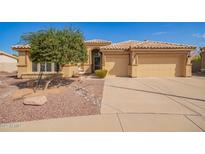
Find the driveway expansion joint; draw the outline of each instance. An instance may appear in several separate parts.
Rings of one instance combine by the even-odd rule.
[[[181,105],[182,106],[183,106],[188,109],[195,113],[199,116],[200,116],[202,115],[198,112],[183,104],[178,101],[177,101],[174,99],[168,96],[167,95],[168,98]]]
[[[191,119],[185,115],[184,114],[185,118],[186,118],[199,128],[201,130],[204,132],[205,132],[205,130],[203,129],[198,125]]]
[[[117,108],[112,106],[113,105],[107,104],[104,103],[103,105],[105,105],[113,109],[113,110],[117,110],[119,113],[123,113],[123,111],[121,111],[121,110]]]
[[[138,91],[148,93],[152,93],[157,95],[161,95],[174,97],[178,97],[186,99],[190,99],[200,101],[205,102],[205,99],[192,98],[183,96],[179,96],[172,94],[164,93],[160,92],[156,92],[144,90],[132,88],[130,88],[119,86],[111,85],[107,85],[107,86],[115,88],[124,89],[132,91]],[[148,87],[153,89],[156,90],[158,89],[157,88],[149,87],[148,85]],[[159,89],[157,90],[162,90],[163,89]]]
[[[169,96],[167,95],[164,96],[166,97],[177,103],[186,108],[190,110],[200,116],[201,116],[201,114],[194,110],[181,103],[178,101],[177,101]],[[163,90],[161,88],[157,87],[158,88],[153,88],[153,87],[148,85],[144,83],[141,83],[148,87],[153,89],[154,90]],[[183,98],[182,98],[183,100],[185,99]],[[169,80],[170,80],[170,79],[169,78]],[[172,80],[171,79],[171,81],[172,81]],[[174,96],[173,95],[173,97],[174,97]]]
[[[200,106],[195,104],[188,100],[186,100],[187,102],[203,110],[205,110],[205,108],[204,108]]]
[[[116,113],[116,115],[117,117],[122,130],[122,132],[124,132],[123,125],[122,127],[122,122],[121,121],[118,113]]]

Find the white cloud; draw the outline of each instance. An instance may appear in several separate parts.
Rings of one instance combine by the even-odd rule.
[[[191,35],[194,37],[201,38],[205,38],[205,33],[202,34],[196,33]]]
[[[168,33],[166,32],[154,32],[156,33],[152,33],[152,35],[163,35]]]

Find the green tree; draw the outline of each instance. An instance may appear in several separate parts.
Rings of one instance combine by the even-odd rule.
[[[77,29],[71,28],[66,28],[61,30],[52,28],[49,29],[25,34],[21,37],[22,41],[27,44],[30,44],[31,47],[30,52],[31,60],[36,63],[51,62],[62,65],[65,64],[71,64],[82,63],[86,61],[87,59],[87,54],[86,47],[85,47],[83,34]]]
[[[82,33],[77,29],[71,28],[67,28],[61,29],[49,28],[51,29],[36,31],[38,32],[32,32],[22,35],[21,40],[24,43],[29,44],[31,48],[30,50],[30,54],[32,62],[37,63],[42,63],[46,62],[55,63],[61,66],[65,64],[72,64],[83,63],[87,61],[87,52],[86,47],[84,43],[84,38]]]

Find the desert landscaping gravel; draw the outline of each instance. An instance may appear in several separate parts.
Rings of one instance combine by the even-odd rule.
[[[103,90],[104,80],[100,79],[85,79],[81,82],[78,81],[78,79],[72,79],[73,81],[68,85],[63,87],[57,88],[52,88],[42,92],[45,97],[46,95],[48,102],[41,106],[23,105],[23,99],[14,99],[12,96],[13,93],[6,97],[0,99],[0,123],[19,122],[53,118],[57,118],[73,116],[80,116],[100,114],[100,110],[102,95]],[[7,86],[5,87],[0,87],[0,97],[5,93],[5,89],[9,87],[11,88],[15,88],[15,83],[23,82],[26,80],[17,79],[9,77],[4,74],[3,77],[0,72],[0,80],[6,82]],[[13,90],[17,92],[23,89]]]

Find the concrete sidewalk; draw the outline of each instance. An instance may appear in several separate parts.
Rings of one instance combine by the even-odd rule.
[[[77,131],[84,132],[105,132],[110,131],[108,132],[137,131],[178,131],[182,132],[197,131],[205,131],[205,117],[195,116],[191,116],[187,117],[182,115],[178,115],[156,114],[105,114],[103,115],[99,115],[85,116],[77,117],[63,118],[43,120],[27,122],[14,123],[8,124],[0,124],[0,131],[31,131],[68,131],[79,132]],[[194,122],[204,123],[199,127]]]

